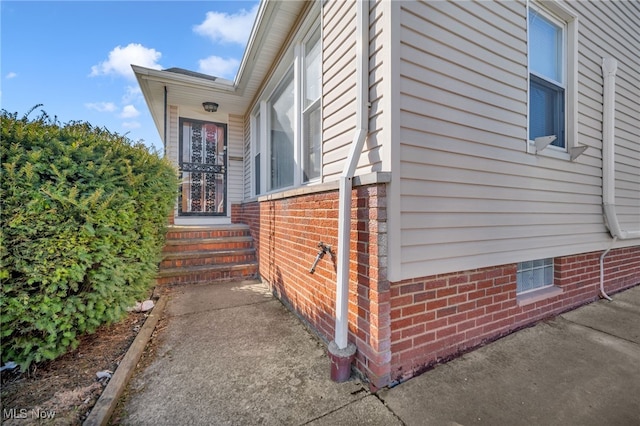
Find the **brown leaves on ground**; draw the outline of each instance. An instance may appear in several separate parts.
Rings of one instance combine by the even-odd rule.
[[[145,313],[129,313],[121,322],[99,328],[94,334],[82,337],[78,348],[53,361],[49,361],[33,367],[28,373],[20,374],[19,369],[2,372],[2,390],[1,395],[2,425],[16,425],[43,424],[42,419],[49,417],[45,424],[62,425],[81,425],[96,402],[107,383],[105,379],[98,380],[96,372],[108,370],[114,372],[146,319]]]

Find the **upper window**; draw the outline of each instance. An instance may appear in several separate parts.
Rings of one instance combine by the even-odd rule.
[[[255,114],[253,123],[254,135],[253,139],[254,141],[252,149],[253,149],[253,163],[254,171],[253,175],[254,179],[254,191],[255,195],[260,194],[261,190],[261,175],[260,171],[261,163],[261,154],[260,156],[261,149],[259,141],[261,133],[261,119],[260,112]]]
[[[566,24],[550,15],[538,10],[529,9],[529,31],[528,35],[529,53],[529,139],[534,141],[537,137],[556,135],[552,145],[566,149],[565,122],[567,53],[566,52]]]
[[[303,182],[307,182],[312,179],[320,177],[321,147],[321,112],[320,108],[321,88],[321,70],[320,31],[316,29],[304,45],[304,59],[303,78],[304,82],[303,127],[302,139],[303,143],[302,149],[303,161]]]
[[[254,194],[282,189],[314,181],[320,178],[322,163],[321,122],[322,64],[320,27],[311,20],[293,44],[281,65],[288,66],[286,71],[277,73],[279,80],[269,96],[263,99],[253,113],[252,130],[256,142],[253,149]]]
[[[294,148],[295,130],[294,125],[295,119],[294,114],[294,99],[295,93],[293,72],[289,71],[277,90],[269,101],[270,129],[269,143],[270,159],[269,169],[270,173],[269,190],[277,189],[293,185],[294,179]]]

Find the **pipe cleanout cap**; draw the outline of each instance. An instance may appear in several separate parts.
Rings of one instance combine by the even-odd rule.
[[[328,353],[331,363],[331,380],[339,383],[347,381],[351,375],[351,365],[355,357],[356,351],[356,347],[353,343],[348,343],[347,347],[343,349],[339,348],[335,341],[333,341],[329,344]]]

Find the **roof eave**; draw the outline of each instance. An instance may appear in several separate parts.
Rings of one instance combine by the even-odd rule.
[[[264,35],[268,28],[269,21],[272,16],[276,6],[274,2],[269,0],[261,0],[247,44],[238,71],[234,80],[235,87],[243,87],[244,76],[249,74],[255,62],[256,52],[260,50],[260,46],[264,43]]]
[[[175,73],[164,70],[159,70],[141,67],[142,66],[131,65],[138,80],[140,82],[141,79],[148,80],[153,80],[169,84],[173,84],[190,87],[220,91],[230,92],[234,92],[236,88],[235,84],[229,80],[220,79],[214,81],[193,76]]]
[[[150,86],[149,88],[148,80],[144,78],[148,69],[138,66],[132,65],[133,70],[146,103],[164,146],[166,144],[164,130],[164,100],[163,98],[159,112],[157,102],[154,98]]]

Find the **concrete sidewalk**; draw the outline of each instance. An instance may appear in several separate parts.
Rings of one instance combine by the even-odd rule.
[[[133,376],[129,388],[130,397],[125,406],[126,416],[121,423],[135,425],[273,425],[400,424],[390,411],[357,380],[336,384],[330,380],[330,366],[324,345],[308,332],[299,319],[274,298],[263,284],[252,282],[239,283],[225,283],[176,288],[172,289],[166,310],[167,326],[161,333],[155,359],[149,367]]]
[[[326,348],[259,282],[215,284],[172,289],[166,312],[166,328],[160,331],[157,353],[151,365],[136,374],[130,383],[122,424],[145,425],[361,425],[454,425],[459,424],[518,425],[640,425],[640,286],[613,296],[615,302],[599,301],[496,341],[391,389],[384,389],[374,396],[357,379],[341,384],[331,383]]]
[[[393,389],[380,392],[378,396],[408,425],[452,425],[456,424],[513,425],[599,425],[640,425],[640,287],[636,287],[613,296],[614,302],[601,300],[562,315],[552,320],[515,333],[432,370]]]

